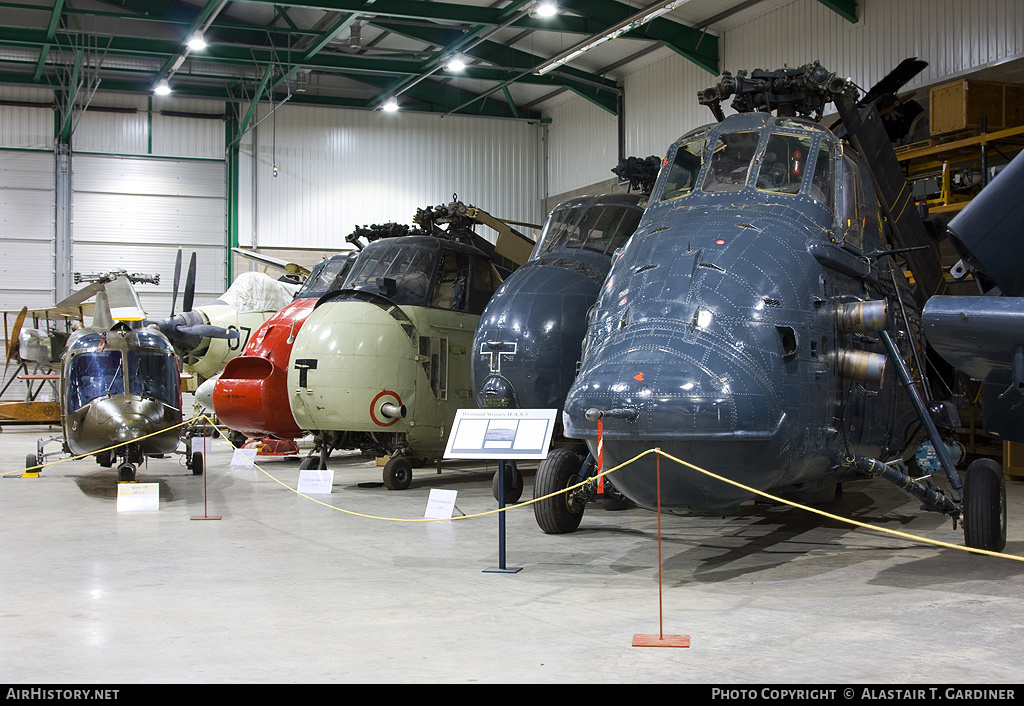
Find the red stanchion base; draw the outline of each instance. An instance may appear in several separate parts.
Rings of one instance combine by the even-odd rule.
[[[632,646],[637,647],[665,647],[690,648],[690,637],[687,635],[670,635],[648,634],[635,634],[633,640]]]

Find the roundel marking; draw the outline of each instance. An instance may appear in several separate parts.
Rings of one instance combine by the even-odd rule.
[[[388,390],[384,390],[376,395],[371,402],[370,407],[370,416],[372,421],[379,426],[385,427],[390,426],[397,422],[398,418],[383,421],[377,417],[378,404],[383,397],[388,396],[393,397],[399,407],[402,405],[401,397],[396,393]]]

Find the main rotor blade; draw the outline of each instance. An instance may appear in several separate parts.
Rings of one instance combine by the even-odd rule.
[[[178,294],[181,265],[182,251],[180,246],[177,251],[174,274],[172,294],[172,305],[170,311],[170,318],[175,315],[176,300]]]
[[[183,312],[187,312],[192,310],[194,301],[195,286],[197,259],[196,252],[193,251],[190,260],[189,268],[187,273],[183,301]]]
[[[113,281],[106,283],[106,291],[112,319],[116,321],[141,321],[146,317],[137,293],[129,280],[126,276],[119,276]]]
[[[91,298],[95,296],[97,292],[102,291],[104,287],[103,282],[94,282],[73,293],[57,304],[55,308],[68,307],[75,307]]]

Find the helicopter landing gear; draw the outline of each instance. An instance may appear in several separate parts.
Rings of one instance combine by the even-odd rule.
[[[320,457],[316,455],[311,455],[302,459],[299,465],[299,470],[307,470],[319,468],[320,462]]]
[[[118,482],[134,482],[136,479],[136,469],[135,465],[126,461],[118,466]]]
[[[203,453],[200,451],[196,451],[191,454],[191,471],[193,475],[203,475],[205,468],[205,459]]]
[[[410,486],[412,478],[412,464],[408,458],[399,456],[400,457],[392,457],[385,465],[383,469],[383,480],[385,487],[391,490],[405,490]]]
[[[968,547],[998,552],[1004,549],[1006,541],[1006,525],[1007,515],[1005,479],[998,463],[991,459],[981,458],[972,462],[967,469],[964,481],[963,520],[965,543]]]
[[[505,461],[505,480],[504,499],[506,503],[515,503],[519,501],[522,495],[524,485],[523,476],[518,470],[515,461]],[[495,499],[499,499],[499,482],[500,470],[494,472],[492,480],[492,492]]]
[[[586,505],[571,492],[563,492],[535,503],[534,507],[536,520],[542,531],[548,534],[559,534],[573,532],[579,527]],[[580,461],[576,455],[567,449],[557,448],[549,452],[548,456],[539,464],[534,483],[534,499],[560,491],[579,482]]]
[[[32,469],[37,466],[42,465],[43,461],[36,456],[38,455],[30,453],[26,457],[26,462],[25,469]],[[38,471],[38,469],[34,469],[34,470]]]

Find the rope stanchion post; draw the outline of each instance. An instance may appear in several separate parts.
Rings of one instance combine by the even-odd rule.
[[[655,449],[656,467],[657,528],[658,540],[658,592],[659,614],[659,631],[658,635],[650,634],[634,634],[632,647],[672,647],[689,648],[691,638],[687,635],[665,635],[663,627],[662,578],[661,496],[660,467],[661,449]]]
[[[202,446],[203,480],[204,502],[204,512],[202,516],[196,515],[190,517],[191,520],[221,520],[223,516],[210,516],[208,513],[207,504],[208,500],[207,487],[208,464],[206,462],[206,423],[208,419],[204,414],[203,421],[202,437],[203,441]],[[186,449],[186,453],[191,453],[191,449]]]

